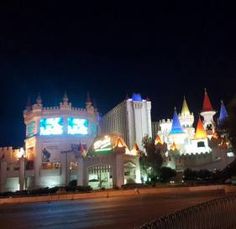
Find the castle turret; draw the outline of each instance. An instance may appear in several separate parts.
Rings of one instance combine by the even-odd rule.
[[[36,99],[36,103],[32,106],[33,111],[36,112],[41,111],[43,106],[42,101],[40,94],[39,93]]]
[[[65,110],[70,110],[71,108],[71,103],[69,103],[69,99],[66,92],[65,91],[63,98],[62,97],[62,102],[60,104],[60,109]]]
[[[207,132],[208,135],[212,135],[215,131],[215,125],[214,120],[213,118],[216,113],[213,108],[211,102],[207,93],[206,88],[205,91],[203,103],[202,112],[199,114],[204,118],[203,123],[204,127]]]
[[[187,103],[185,96],[184,97],[182,108],[181,113],[182,116],[186,116],[190,115],[190,113]]]
[[[63,98],[63,103],[68,103],[69,100],[66,92],[65,91]]]
[[[179,116],[180,122],[182,126],[182,127],[187,128],[189,128],[193,126],[194,121],[194,117],[193,113],[190,113],[190,112],[185,96],[184,98],[181,112]]]
[[[228,113],[222,100],[221,103],[220,114],[218,120],[218,125],[220,125],[227,119],[228,115]]]
[[[203,139],[207,138],[207,134],[205,130],[202,122],[200,117],[199,117],[197,125],[195,134],[194,138],[197,139]]]
[[[25,111],[29,111],[28,112],[32,110],[31,98],[29,97],[28,97],[25,109]]]
[[[199,117],[197,125],[195,134],[190,146],[186,147],[188,149],[187,152],[189,154],[205,154],[209,153],[211,149],[209,148],[208,141],[207,133],[202,122],[201,118]]]
[[[184,143],[186,135],[180,123],[179,118],[177,114],[176,108],[175,108],[173,116],[172,124],[170,133],[169,134],[169,138],[172,143],[175,142],[177,145],[182,144]]]
[[[87,97],[85,105],[86,105],[86,109],[88,113],[93,114],[95,111],[94,107],[92,103],[92,101],[90,97],[90,95],[91,94],[87,93]]]
[[[36,99],[37,106],[38,105],[42,105],[42,100],[40,95],[39,93]]]
[[[170,134],[180,134],[184,133],[184,131],[180,123],[179,118],[176,111],[176,108],[175,108],[173,116],[172,126],[171,129]]]

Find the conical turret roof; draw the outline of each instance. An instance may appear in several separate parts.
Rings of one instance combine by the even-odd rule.
[[[196,129],[195,136],[194,138],[196,139],[200,139],[207,138],[207,134],[205,130],[202,122],[200,117],[199,117]]]
[[[42,104],[42,100],[39,92],[38,95],[36,99],[36,103],[39,105]]]
[[[92,102],[90,95],[90,94],[91,93],[87,92],[86,102],[87,104],[91,104]]]
[[[214,111],[210,100],[207,92],[205,88],[205,90],[204,97],[202,109],[203,112],[212,111]]]
[[[184,133],[184,131],[180,123],[179,118],[176,111],[176,108],[175,108],[172,122],[172,126],[171,129],[170,134],[179,134]]]
[[[155,145],[158,144],[163,144],[163,143],[159,135],[157,135],[155,139]]]
[[[187,103],[185,96],[184,98],[181,112],[181,115],[185,116],[190,115],[190,113]]]
[[[218,119],[220,123],[224,121],[228,116],[228,113],[223,102],[224,101],[221,101],[221,105],[219,119]]]
[[[63,97],[63,103],[68,103],[69,99],[68,98],[66,90]]]

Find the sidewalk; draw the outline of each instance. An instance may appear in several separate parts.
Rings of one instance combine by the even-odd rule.
[[[96,198],[104,198],[132,196],[140,195],[145,194],[161,194],[168,193],[181,194],[194,192],[221,191],[227,193],[236,192],[236,186],[220,185],[211,185],[207,186],[184,187],[172,187],[162,188],[164,187],[158,188],[144,188],[128,190],[113,190],[97,191],[89,193],[76,193],[56,194],[44,196],[17,197],[4,198],[0,199],[0,205],[5,204],[17,204],[24,203],[45,202],[67,200],[89,199]]]

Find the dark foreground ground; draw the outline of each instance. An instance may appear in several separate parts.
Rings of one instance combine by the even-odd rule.
[[[130,197],[101,198],[97,199],[64,201],[57,202],[10,205],[4,205],[0,206],[0,228],[5,229],[52,228],[69,229],[74,228],[123,228],[137,228],[144,223],[151,220],[170,213],[176,210],[181,209],[222,196],[224,195],[222,194],[214,192],[208,193],[203,193],[169,194],[153,194],[139,195],[134,192],[134,196]]]

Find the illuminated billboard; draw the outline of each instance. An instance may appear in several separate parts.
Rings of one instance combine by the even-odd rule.
[[[61,117],[58,117],[54,118],[44,118],[40,120],[40,135],[59,135],[63,134],[63,118]]]
[[[108,135],[104,136],[105,137],[94,142],[93,147],[96,153],[97,152],[104,151],[108,151],[112,149],[112,145],[110,136],[106,136]]]
[[[70,134],[75,135],[73,134],[87,135],[88,133],[88,121],[87,119],[83,119],[71,117],[69,117],[68,120],[68,134]]]

